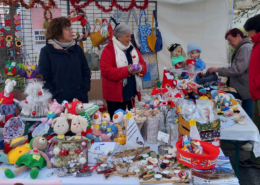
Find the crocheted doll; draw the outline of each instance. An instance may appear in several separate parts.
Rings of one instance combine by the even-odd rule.
[[[5,175],[9,178],[13,178],[23,172],[28,168],[32,168],[30,172],[30,177],[33,179],[37,178],[39,172],[38,168],[42,169],[43,168],[47,165],[48,169],[52,167],[52,163],[50,161],[48,157],[44,152],[48,146],[48,142],[45,138],[41,136],[37,136],[32,139],[30,143],[30,148],[33,149],[29,151],[20,157],[18,159],[15,163],[15,170],[7,169],[4,171]]]
[[[49,104],[49,109],[45,109],[45,111],[47,118],[42,118],[41,121],[42,123],[46,123],[51,124],[53,119],[58,116],[60,115],[60,113],[64,111],[64,106],[59,104],[54,98],[53,103],[50,99]]]
[[[188,44],[187,54],[187,58],[189,59],[193,58],[191,59],[195,59],[196,64],[195,65],[195,70],[202,70],[206,68],[206,66],[204,62],[200,59],[201,48],[198,46],[194,44],[190,44],[192,43]]]
[[[66,140],[65,135],[69,130],[69,124],[67,120],[67,118],[65,114],[61,113],[60,117],[54,119],[51,126],[53,127],[53,130],[57,136],[55,136],[48,141],[48,143],[51,143],[53,141],[62,141]],[[52,144],[51,144],[48,151],[49,151],[49,154],[52,154]]]
[[[75,98],[74,97],[73,102],[64,104],[67,109],[65,111],[66,116],[69,117],[70,117],[70,114],[67,112],[69,112],[73,115],[79,115],[83,117],[87,120],[88,123],[86,131],[81,133],[81,135],[86,137],[92,141],[91,143],[94,143],[94,138],[87,134],[91,134],[92,136],[92,132],[91,125],[95,124],[93,122],[87,113],[84,109],[84,104],[80,101],[79,101]],[[73,116],[72,117],[73,119]]]
[[[181,45],[176,43],[173,43],[175,44],[171,44],[168,48],[168,50],[171,54],[171,56],[172,66],[173,66],[177,69],[184,68],[185,64],[185,59],[186,55]]]
[[[99,142],[101,141],[106,142],[110,142],[111,140],[109,136],[105,135],[105,130],[107,129],[101,129],[100,130],[101,124],[102,126],[102,128],[104,127],[104,123],[103,125],[102,124],[102,115],[100,111],[96,111],[92,116],[92,121],[93,119],[94,125],[92,127],[92,132],[87,134],[87,138],[91,138],[89,139],[96,141],[94,142]]]
[[[14,98],[14,94],[12,94],[13,89],[16,85],[16,81],[8,79],[5,82],[6,86],[5,84],[4,92],[2,93],[0,93],[0,115],[4,115],[7,116],[11,114],[12,114],[14,117],[16,113],[15,111],[18,106],[19,101],[15,99]]]
[[[71,132],[72,132],[77,135],[71,137],[68,139],[67,140],[87,140],[89,139],[81,135],[82,132],[86,132],[86,131],[88,124],[87,120],[84,117],[80,116],[74,116],[71,122]],[[88,147],[92,146],[90,144],[90,140],[89,143]]]

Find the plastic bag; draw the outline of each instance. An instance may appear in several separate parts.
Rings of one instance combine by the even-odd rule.
[[[186,117],[189,116],[193,115],[192,114],[196,112],[196,106],[193,101],[188,100],[184,99],[180,99],[178,102],[178,103],[181,108],[181,113],[180,113],[184,118],[184,119],[188,120],[187,119]]]
[[[199,111],[200,115],[202,118],[204,123],[213,123],[215,120],[215,116],[213,110],[213,105],[214,105],[212,101],[208,100],[198,100],[196,101],[197,105],[197,110]]]

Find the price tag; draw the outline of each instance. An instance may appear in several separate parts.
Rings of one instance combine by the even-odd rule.
[[[189,123],[190,126],[196,126],[196,120],[190,120]]]
[[[75,136],[75,140],[76,139],[80,140],[81,138],[81,136]]]
[[[27,143],[25,144],[26,148],[29,148],[30,147],[29,143]]]
[[[132,115],[129,111],[128,114],[127,113],[126,117],[129,121],[132,117]]]
[[[40,160],[40,156],[38,155],[33,155],[33,159],[34,159],[38,161]]]
[[[162,142],[168,143],[169,139],[169,134],[159,131],[158,133],[158,137],[156,138],[160,141],[164,141]]]
[[[111,132],[111,128],[107,128],[107,132]]]

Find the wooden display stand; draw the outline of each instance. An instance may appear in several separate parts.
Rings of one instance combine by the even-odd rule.
[[[113,158],[119,158],[123,157],[134,156],[144,148],[138,148],[138,150],[133,149],[127,150],[126,150],[123,152],[118,152],[113,155]],[[150,147],[148,146],[146,146],[144,150],[145,151],[142,151],[139,155],[148,153],[149,151],[150,153]]]

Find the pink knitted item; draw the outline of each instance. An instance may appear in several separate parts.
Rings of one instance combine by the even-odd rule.
[[[111,142],[111,140],[109,136],[104,134],[102,134],[101,137],[102,141],[105,142]]]

